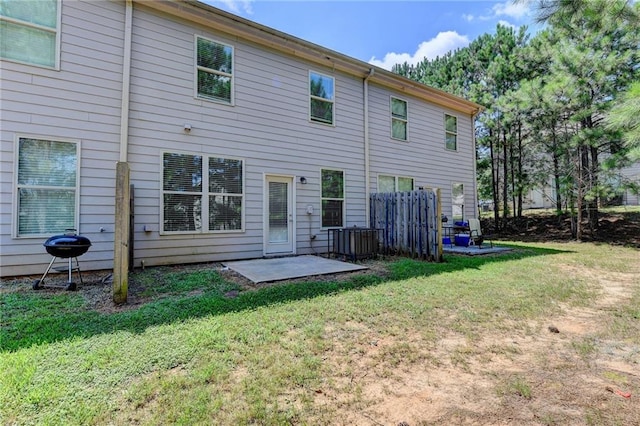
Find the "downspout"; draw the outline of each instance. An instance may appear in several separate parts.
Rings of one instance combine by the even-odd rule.
[[[369,129],[369,110],[368,87],[368,81],[373,75],[375,70],[372,67],[363,81],[363,97],[364,107],[363,112],[364,118],[363,122],[364,128],[364,171],[365,177],[365,221],[366,227],[370,227],[370,204],[369,200],[370,190],[370,152]]]
[[[132,0],[126,0],[124,38],[123,66],[122,73],[122,91],[121,110],[120,133],[120,162],[127,162],[128,158],[128,130],[130,94],[131,51],[132,37],[132,21],[133,9]]]

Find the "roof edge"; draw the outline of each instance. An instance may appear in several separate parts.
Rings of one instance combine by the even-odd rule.
[[[238,16],[195,0],[134,0],[134,2],[159,11],[173,15],[252,42],[265,47],[361,78],[369,76],[371,68],[375,70],[368,81],[401,92],[413,95],[427,101],[473,116],[480,112],[483,107],[466,99],[426,85],[349,56]]]

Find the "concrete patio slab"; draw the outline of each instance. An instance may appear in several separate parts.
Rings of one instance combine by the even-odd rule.
[[[334,273],[349,272],[367,269],[366,267],[336,260],[309,255],[300,256],[227,262],[223,262],[223,265],[237,272],[245,277],[255,283],[267,282],[298,278],[309,276],[330,274]]]
[[[474,245],[468,246],[454,246],[444,246],[443,249],[444,254],[452,254],[477,255],[482,255],[498,253],[507,252],[513,249],[506,247],[493,246],[495,247],[484,246],[481,248],[477,248],[479,247]]]

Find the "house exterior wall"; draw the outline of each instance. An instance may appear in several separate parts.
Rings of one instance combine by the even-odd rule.
[[[626,180],[634,183],[640,187],[640,160],[634,164],[626,168],[622,169],[620,173],[622,177]],[[627,189],[623,195],[623,205],[640,205],[640,195]]]
[[[537,187],[530,190],[523,200],[523,208],[528,209],[550,209],[556,207],[556,201],[554,183],[554,178],[551,176],[545,186]],[[632,183],[636,185],[640,185],[640,162],[636,162],[630,166],[620,169],[617,174],[620,182],[626,185]],[[622,194],[621,204],[628,206],[640,205],[640,198],[636,192],[626,188]]]
[[[452,217],[452,184],[461,182],[464,186],[464,217],[477,217],[474,159],[475,153],[472,118],[468,115],[425,102],[405,94],[399,94],[379,86],[371,85],[369,89],[370,102],[371,166],[371,188],[374,193],[378,187],[377,177],[381,174],[414,178],[415,189],[421,187],[441,190],[443,214]],[[391,95],[407,101],[408,111],[408,139],[404,141],[391,138],[391,124],[390,101]],[[445,149],[445,113],[457,117],[458,130],[457,151]]]
[[[338,169],[345,172],[345,226],[366,226],[367,218],[365,139],[365,77],[318,64],[158,10],[145,2],[135,2],[133,10],[127,155],[135,197],[134,210],[134,266],[172,264],[262,257],[265,253],[264,228],[265,178],[268,174],[293,178],[295,238],[294,254],[326,252],[326,230],[321,227],[321,169]],[[13,238],[16,138],[20,135],[73,139],[81,142],[79,232],[91,239],[93,246],[80,260],[83,270],[112,268],[113,262],[115,166],[120,157],[120,111],[122,94],[125,11],[124,1],[63,1],[60,71],[2,61],[2,135],[0,231],[0,276],[41,274],[51,258],[43,248],[44,237]],[[445,108],[406,93],[401,93],[372,82],[368,86],[370,169],[368,180],[372,193],[376,191],[378,173],[412,177],[416,187],[442,188],[444,214],[451,214],[451,183],[465,184],[465,216],[475,216],[475,181],[472,115]],[[219,233],[163,234],[161,216],[164,151],[240,159],[244,160],[244,230]],[[194,56],[196,34],[234,47],[234,105],[228,105],[199,99],[194,96]],[[309,121],[309,71],[319,72],[335,78],[335,126],[321,124]],[[406,143],[390,139],[390,95],[407,100],[409,111],[409,139]],[[447,151],[444,146],[444,113],[458,117],[458,151]],[[185,123],[191,126],[190,132],[184,132]]]
[[[80,141],[80,161],[79,231],[93,242],[90,251],[82,257],[83,268],[92,269],[111,268],[113,256],[114,201],[115,191],[115,163],[118,159],[122,81],[122,65],[124,4],[119,2],[95,1],[82,2],[66,1],[62,3],[60,59],[60,70],[49,69],[2,60],[0,106],[1,110],[0,141],[1,145],[0,176],[0,276],[42,273],[51,258],[45,251],[43,236],[12,238],[12,231],[15,224],[15,162],[17,138],[21,136]]]
[[[140,7],[135,9],[132,64],[129,153],[131,181],[135,186],[136,210],[135,214],[136,264],[145,259],[145,265],[193,261],[211,261],[263,257],[263,211],[264,175],[269,174],[308,178],[304,186],[295,178],[297,229],[297,253],[326,251],[326,244],[321,243],[327,232],[320,229],[320,168],[344,169],[346,185],[347,226],[364,225],[363,88],[360,79],[287,57],[224,34],[177,19],[172,20],[150,9]],[[243,159],[245,163],[245,232],[212,233],[187,235],[160,235],[160,183],[162,179],[161,154],[168,150]],[[233,106],[194,98],[194,35],[202,36],[234,47],[235,102]],[[335,126],[309,122],[308,116],[308,84],[310,70],[334,76],[336,89]],[[189,123],[193,128],[188,134],[183,131],[184,123]],[[308,217],[306,209],[310,204],[315,212]],[[312,247],[309,232],[317,235]],[[154,231],[144,232],[145,225]]]

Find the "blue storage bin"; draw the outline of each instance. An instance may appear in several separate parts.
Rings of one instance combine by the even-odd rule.
[[[470,241],[470,235],[460,234],[455,236],[455,245],[458,246],[468,246]]]
[[[443,243],[443,245],[449,245],[453,244],[451,242],[451,238],[449,237],[443,237],[442,241]]]

